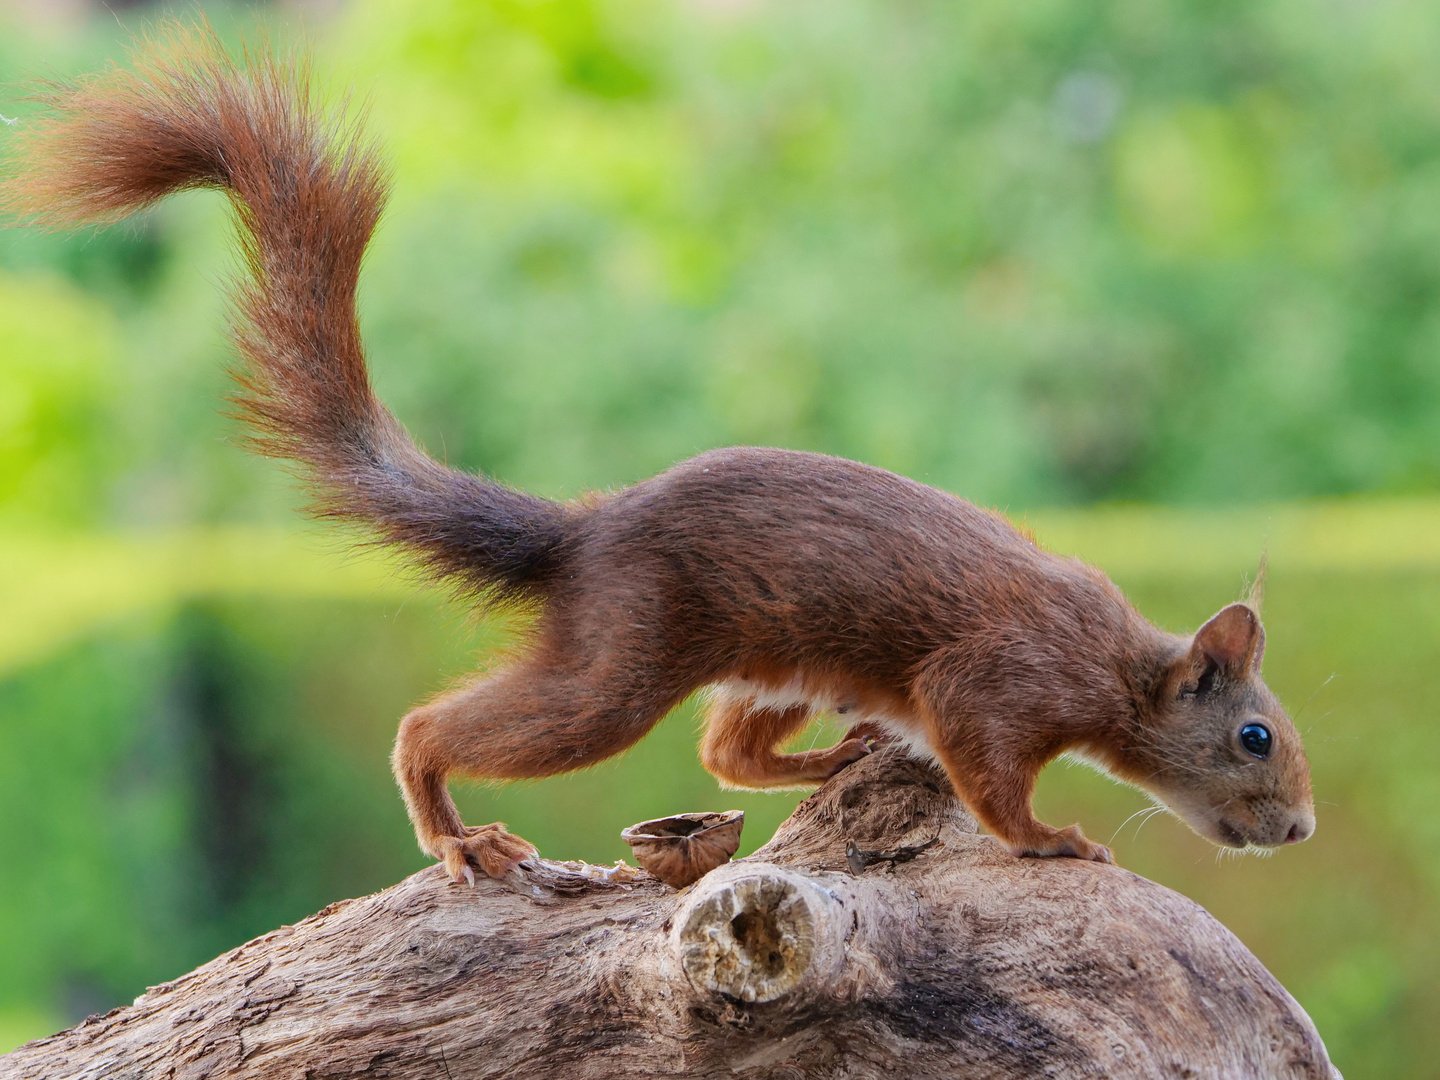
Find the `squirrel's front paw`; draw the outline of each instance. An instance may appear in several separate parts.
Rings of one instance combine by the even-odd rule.
[[[522,862],[538,855],[537,849],[527,841],[507,831],[503,824],[499,822],[477,827],[465,827],[465,837],[446,836],[435,838],[433,855],[441,859],[450,878],[457,883],[463,880],[473,886],[475,882],[474,869],[478,868],[491,878],[502,878]]]
[[[1058,854],[1082,859],[1110,864],[1115,862],[1108,847],[1093,842],[1085,838],[1076,828],[1074,840],[1070,842],[1069,849]]]
[[[1108,848],[1093,842],[1084,836],[1078,826],[1073,825],[1061,830],[1056,830],[1048,840],[1034,845],[1012,846],[1012,851],[1023,857],[1069,857],[1106,863],[1114,861]]]

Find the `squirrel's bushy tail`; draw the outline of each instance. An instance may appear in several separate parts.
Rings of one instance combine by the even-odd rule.
[[[115,70],[72,84],[53,86],[43,96],[50,110],[11,143],[17,164],[0,191],[0,208],[55,226],[115,219],[181,189],[210,186],[227,192],[237,212],[248,278],[235,289],[235,339],[243,358],[238,401],[264,452],[300,461],[318,487],[317,513],[370,525],[384,541],[402,545],[463,590],[525,596],[540,595],[567,533],[565,507],[444,466],[423,454],[371,391],[353,302],[362,257],[386,199],[387,169],[355,125],[334,120],[313,102],[307,64],[287,62],[266,53],[235,63],[210,31],[171,28],[136,51],[135,71]]]

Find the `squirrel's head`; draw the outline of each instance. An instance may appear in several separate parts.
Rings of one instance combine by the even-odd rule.
[[[1307,839],[1316,828],[1309,769],[1297,729],[1260,676],[1266,638],[1257,613],[1249,604],[1235,603],[1221,610],[1195,634],[1187,649],[1171,663],[1157,687],[1144,747],[1136,747],[1144,775],[1135,777],[1202,837],[1231,848],[1270,848]]]

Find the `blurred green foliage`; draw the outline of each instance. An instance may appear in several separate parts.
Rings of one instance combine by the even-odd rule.
[[[705,444],[760,441],[822,449],[875,462],[987,501],[1019,506],[1114,498],[1227,501],[1347,491],[1433,489],[1440,460],[1434,194],[1440,123],[1416,73],[1437,44],[1423,3],[1337,8],[1318,20],[1297,4],[1160,4],[614,3],[360,2],[342,19],[333,53],[374,97],[377,123],[396,154],[399,195],[366,284],[368,322],[381,381],[422,434],[460,460],[551,489],[634,479]]]
[[[0,512],[6,519],[93,524],[106,482],[114,478],[107,450],[113,438],[108,425],[115,371],[115,334],[106,309],[63,281],[0,277]]]
[[[1422,0],[1366,5],[1109,0],[1093,4],[842,0],[351,0],[314,33],[326,93],[363,97],[393,158],[397,190],[362,279],[361,311],[380,394],[431,449],[456,462],[553,495],[629,483],[705,447],[742,441],[824,450],[879,464],[1027,516],[1046,539],[1111,571],[1149,616],[1183,631],[1233,596],[1268,538],[1272,557],[1267,674],[1307,731],[1321,807],[1317,839],[1270,861],[1223,861],[1168,819],[1116,838],[1123,864],[1195,896],[1244,939],[1311,1011],[1347,1077],[1427,1077],[1440,1048],[1435,694],[1440,635],[1440,510],[1421,495],[1440,486],[1440,25]],[[247,937],[422,866],[386,767],[386,749],[405,706],[490,656],[506,626],[476,623],[367,560],[341,567],[272,527],[292,519],[296,498],[276,466],[240,454],[225,396],[222,280],[234,270],[220,201],[187,194],[119,228],[70,235],[0,232],[0,1048],[107,1007]],[[619,827],[674,810],[745,807],[747,849],[763,842],[797,796],[720,793],[696,764],[688,706],[624,758],[577,777],[463,794],[471,821],[503,817],[554,857],[620,858]],[[0,82],[97,69],[147,17],[136,9],[26,24],[0,9]],[[1042,781],[1041,812],[1105,840],[1144,800],[1082,771],[1056,768]],[[282,43],[298,35],[284,12],[217,2],[204,9],[229,41],[263,21]],[[1351,493],[1370,500],[1251,512],[1256,502]],[[0,114],[24,124],[33,106],[3,89]],[[1101,502],[1171,504],[1047,512]]]
[[[822,449],[883,465],[1012,508],[1121,498],[1210,504],[1347,492],[1433,490],[1440,475],[1440,245],[1433,191],[1440,174],[1440,124],[1425,79],[1440,46],[1423,2],[1337,7],[1321,20],[1293,0],[1203,6],[1184,0],[1033,5],[727,0],[354,0],[318,35],[320,68],[332,97],[363,96],[395,164],[396,196],[363,280],[363,311],[380,388],[405,421],[449,459],[554,493],[632,481],[708,445],[752,441]],[[67,238],[8,233],[0,244],[0,267],[61,273],[117,310],[122,345],[105,395],[120,404],[106,516],[127,523],[245,517],[288,509],[271,472],[218,445],[234,428],[212,408],[223,387],[216,280],[229,272],[217,199],[184,198],[125,228]],[[123,31],[109,15],[70,35],[12,33],[0,51],[0,75],[90,68],[118,50]],[[255,16],[211,6],[227,36]]]

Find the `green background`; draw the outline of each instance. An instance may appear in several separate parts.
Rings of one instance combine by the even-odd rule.
[[[1004,508],[1055,548],[1101,565],[1158,624],[1185,632],[1237,595],[1269,549],[1267,677],[1298,719],[1314,764],[1319,833],[1270,859],[1224,859],[1170,818],[1123,824],[1146,800],[1084,770],[1053,766],[1037,799],[1043,817],[1113,842],[1121,863],[1199,899],[1239,935],[1309,1009],[1346,1077],[1428,1077],[1440,1052],[1440,828],[1433,810],[1440,774],[1440,240],[1440,22],[1431,3],[970,3],[730,0],[356,0],[319,9],[205,6],[223,36],[313,41],[326,96],[365,100],[394,164],[396,193],[366,266],[360,305],[379,392],[420,439],[449,460],[556,497],[623,485],[709,446],[748,442],[839,452]],[[304,531],[284,468],[246,456],[225,410],[224,280],[234,268],[220,201],[191,194],[105,233],[0,232],[0,1048],[56,1029],[334,899],[383,887],[422,865],[385,764],[403,710],[493,656],[512,628],[456,608],[337,534]],[[623,758],[576,777],[460,793],[469,821],[503,818],[553,857],[621,858],[621,827],[664,812],[745,807],[747,850],[762,842],[799,796],[720,793],[696,763],[689,705]],[[1,157],[30,114],[22,80],[97,69],[155,17],[148,9],[33,4],[0,9]]]

